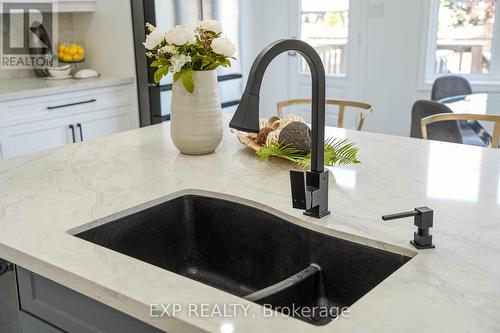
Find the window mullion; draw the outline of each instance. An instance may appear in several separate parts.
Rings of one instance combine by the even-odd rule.
[[[427,77],[435,76],[436,72],[436,56],[438,35],[439,21],[439,0],[430,0],[430,10],[431,12],[429,16],[429,33],[427,37],[428,40],[427,45],[427,54],[426,71]]]
[[[495,15],[495,19],[493,37],[493,41],[491,53],[490,66],[490,72],[493,79],[500,80],[500,60],[499,62],[500,56],[500,10],[497,9]]]

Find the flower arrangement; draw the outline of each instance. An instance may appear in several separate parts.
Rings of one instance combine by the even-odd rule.
[[[235,59],[233,56],[236,50],[230,39],[222,36],[222,26],[220,22],[215,20],[199,21],[195,28],[188,25],[179,25],[171,29],[165,33],[150,24],[146,24],[146,28],[148,32],[144,45],[147,50],[146,54],[148,58],[153,59],[151,66],[157,68],[154,74],[154,80],[157,83],[171,71],[174,75],[173,79],[176,83],[181,77],[184,88],[189,92],[194,93],[195,85],[193,78],[193,71],[204,71],[213,70],[220,66],[226,67],[230,67],[231,63],[230,59]]]

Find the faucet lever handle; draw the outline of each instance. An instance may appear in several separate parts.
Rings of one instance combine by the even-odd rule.
[[[305,176],[304,172],[300,171],[291,170],[290,173],[291,188],[292,194],[292,204],[293,208],[305,210],[307,209],[306,204],[306,197]]]

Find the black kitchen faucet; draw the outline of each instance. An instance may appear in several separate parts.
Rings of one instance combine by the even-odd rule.
[[[304,214],[317,218],[321,218],[329,214],[328,205],[328,172],[324,168],[324,143],[325,121],[325,71],[321,60],[317,52],[308,44],[300,40],[292,39],[283,39],[275,42],[266,47],[257,57],[251,68],[246,87],[238,107],[230,123],[230,127],[241,131],[259,133],[259,94],[265,71],[272,60],[279,55],[288,51],[296,51],[304,57],[309,66],[312,79],[312,136],[311,159],[311,170],[304,173],[300,171],[290,171],[290,175],[292,194],[292,204],[294,208],[305,210]]]

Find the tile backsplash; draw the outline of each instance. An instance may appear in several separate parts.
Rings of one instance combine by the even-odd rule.
[[[75,39],[74,14],[72,13],[58,13],[58,41],[53,40],[53,38],[51,35],[50,37],[53,44],[59,41],[72,41]],[[34,70],[6,69],[0,69],[0,79],[18,78],[27,77],[31,77],[35,76]],[[23,37],[24,31],[21,29],[11,31],[10,36],[17,40],[23,40],[24,36]],[[7,27],[3,18],[2,23],[1,31],[9,31],[11,27]],[[16,14],[11,14],[11,20],[16,20]],[[58,51],[54,49],[55,53]],[[53,47],[57,47],[54,44]]]

